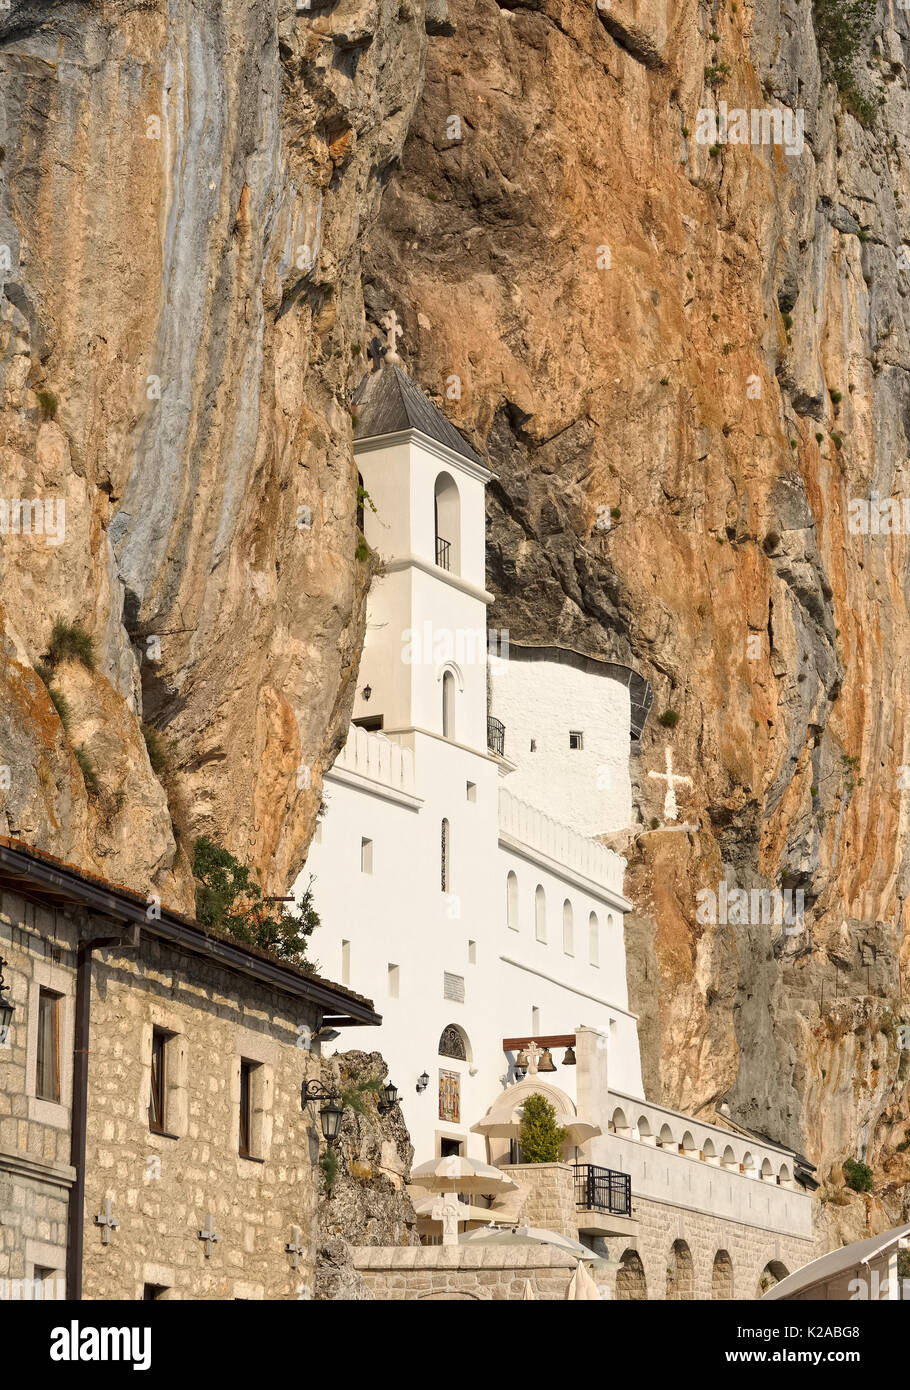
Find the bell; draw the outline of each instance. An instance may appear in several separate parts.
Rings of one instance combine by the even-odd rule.
[[[516,1070],[520,1068],[526,1070],[528,1065],[528,1060],[526,1051],[523,1048],[518,1054],[515,1061],[515,1066]]]
[[[572,1046],[568,1046],[562,1063],[565,1066],[572,1066],[576,1065],[576,1057],[574,1049]]]
[[[538,1063],[538,1072],[554,1072],[556,1067],[552,1059],[551,1053],[549,1049],[544,1049],[541,1057]]]

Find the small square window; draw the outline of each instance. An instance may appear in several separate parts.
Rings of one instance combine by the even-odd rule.
[[[373,870],[373,843],[371,839],[361,838],[361,872],[372,874]]]
[[[569,746],[571,750],[583,750],[583,732],[579,731],[570,731],[569,736]]]
[[[535,739],[530,739],[530,752],[536,752],[537,744]]]
[[[469,781],[466,784],[466,797],[469,802],[476,802],[476,784]]]

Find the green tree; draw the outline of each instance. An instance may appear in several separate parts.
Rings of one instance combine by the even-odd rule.
[[[846,1183],[851,1190],[858,1192],[867,1192],[872,1190],[873,1184],[873,1170],[869,1166],[849,1158],[843,1163],[843,1170]]]
[[[312,877],[299,903],[289,912],[283,903],[271,903],[265,899],[258,881],[251,870],[207,837],[201,836],[195,840],[192,866],[196,885],[196,916],[201,923],[226,931],[242,942],[254,945],[292,963],[313,968],[306,960],[306,944],[321,920],[312,902]]]
[[[542,1095],[535,1093],[527,1098],[522,1108],[522,1116],[519,1133],[519,1139],[522,1161],[527,1164],[554,1162],[559,1160],[561,1148],[566,1139],[567,1131],[556,1123],[555,1107]]]

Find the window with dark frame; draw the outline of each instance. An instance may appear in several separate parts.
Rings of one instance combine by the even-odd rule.
[[[241,1058],[240,1067],[239,1145],[239,1156],[250,1158],[254,1156],[251,1148],[252,1126],[252,1075],[258,1064],[250,1060]]]
[[[155,1301],[163,1299],[168,1290],[168,1286],[145,1283],[143,1289],[143,1301]]]
[[[165,1133],[166,1063],[166,1055],[167,1043],[170,1036],[166,1030],[154,1028],[152,1042],[149,1111],[149,1128],[151,1132]]]
[[[59,1012],[60,996],[42,987],[39,991],[36,1069],[36,1095],[38,1099],[56,1103],[60,1103],[59,1026]]]
[[[570,731],[569,736],[569,744],[570,750],[583,750],[583,731]]]

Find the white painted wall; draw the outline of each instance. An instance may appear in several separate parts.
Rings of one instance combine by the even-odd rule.
[[[491,711],[506,727],[505,755],[516,766],[507,783],[513,793],[590,837],[623,828],[632,822],[632,801],[628,765],[630,742],[630,697],[628,687],[606,675],[591,673],[557,661],[514,657],[491,665]],[[583,749],[570,750],[569,731],[582,731]],[[532,739],[537,751],[530,752]]]

